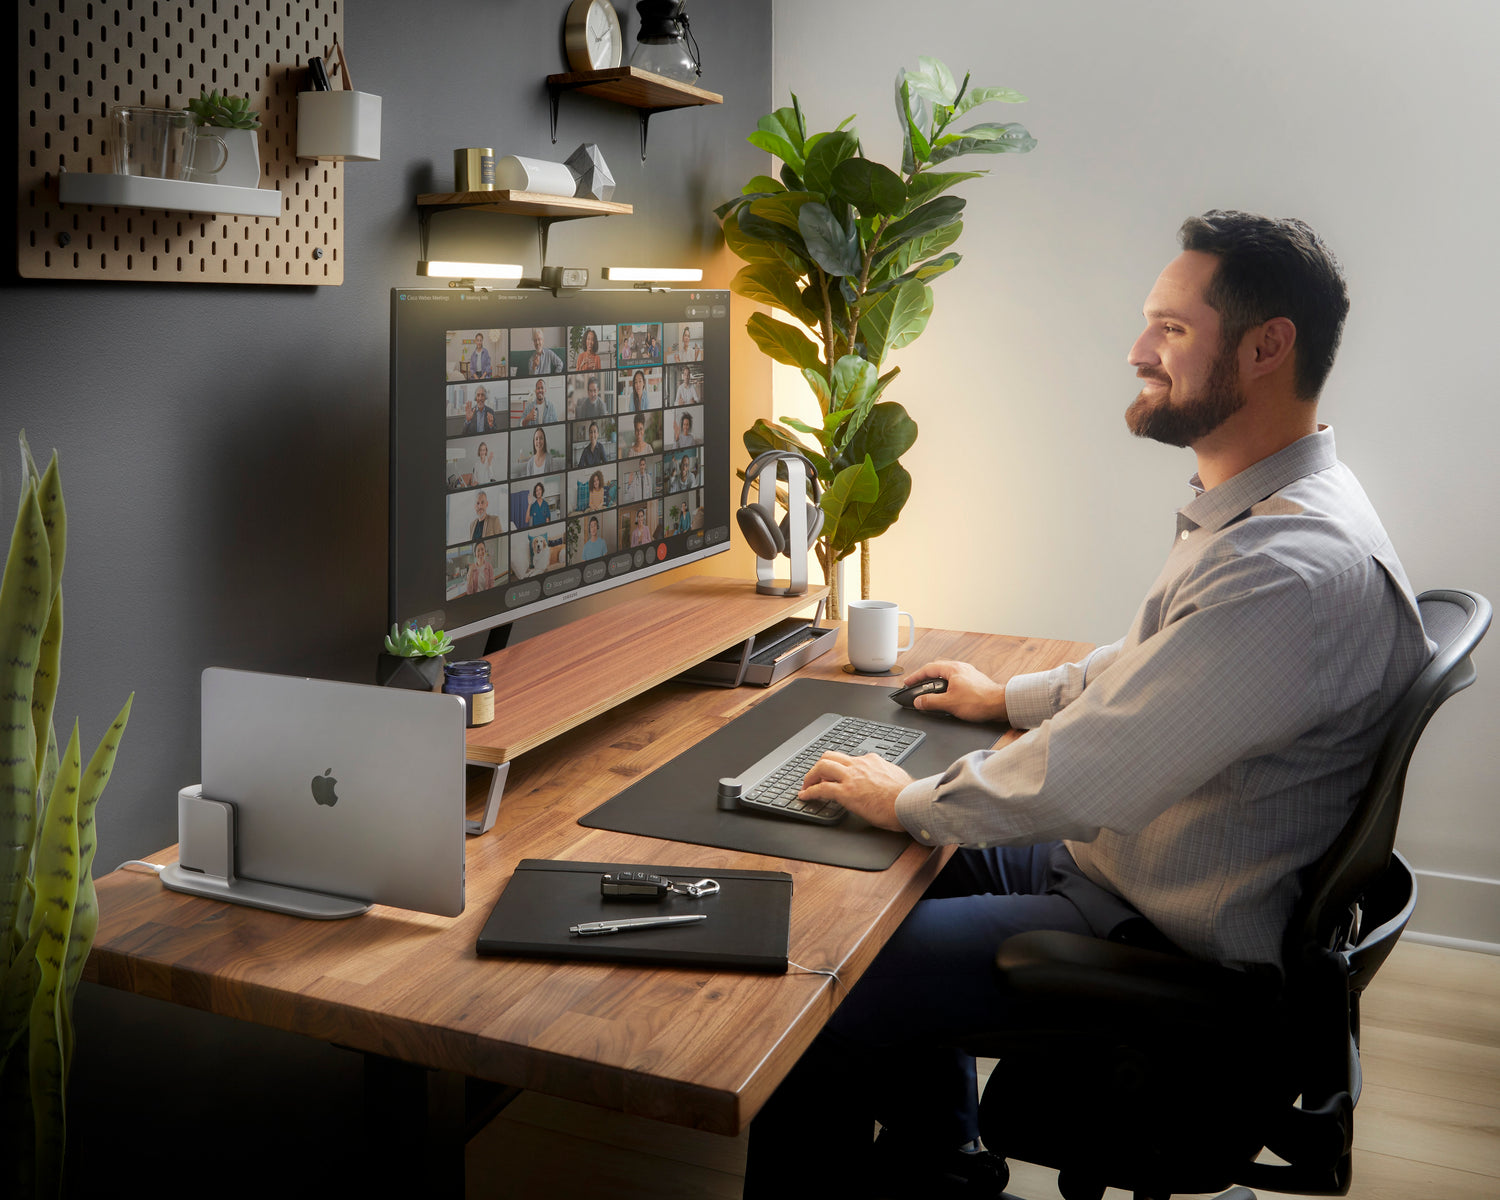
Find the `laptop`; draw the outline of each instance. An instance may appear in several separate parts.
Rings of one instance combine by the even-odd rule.
[[[202,798],[232,803],[234,878],[453,917],[464,909],[465,801],[465,705],[455,696],[210,667],[202,675]]]

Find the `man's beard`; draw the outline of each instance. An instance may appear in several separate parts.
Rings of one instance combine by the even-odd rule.
[[[1236,352],[1232,347],[1227,347],[1216,359],[1201,393],[1174,398],[1169,381],[1162,375],[1148,372],[1144,377],[1168,384],[1168,390],[1152,395],[1143,390],[1128,407],[1124,417],[1132,434],[1177,447],[1188,447],[1214,431],[1244,406],[1247,397],[1238,389]]]

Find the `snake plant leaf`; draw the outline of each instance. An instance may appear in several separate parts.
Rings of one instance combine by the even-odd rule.
[[[835,131],[823,136],[809,150],[802,176],[806,187],[809,191],[826,196],[835,191],[834,172],[844,162],[852,158],[859,151],[859,139],[855,134],[845,131]]]
[[[834,191],[864,216],[875,214],[882,216],[897,216],[906,207],[908,200],[908,188],[901,176],[882,164],[860,157],[850,157],[838,163],[831,173],[831,183]]]
[[[121,741],[133,707],[134,693],[132,692],[95,750],[81,778],[77,814],[79,890],[66,953],[64,980],[69,1010],[97,928],[99,914],[91,871],[97,844],[95,810],[111,775]],[[71,1062],[71,1020],[66,1028],[69,1036],[67,1061]]]
[[[879,294],[860,316],[859,329],[863,336],[868,358],[878,365],[889,351],[901,348],[921,334],[932,312],[933,296],[930,288],[916,279]]]
[[[65,959],[78,889],[78,853],[77,814],[81,774],[78,730],[75,722],[51,796],[47,801],[37,846],[35,871],[37,896],[29,934],[41,933],[36,952],[38,971],[28,1026],[30,1084],[36,1128],[36,1170],[40,1179],[61,1179],[66,1136],[66,1062],[64,1058]]]
[[[834,276],[858,276],[863,266],[857,234],[851,226],[841,222],[827,206],[816,202],[803,204],[798,215],[798,226],[812,259],[827,273]]]
[[[932,147],[931,158],[932,163],[939,163],[970,153],[1027,153],[1036,147],[1036,141],[1022,125],[1015,123],[1002,124],[985,124],[972,126],[959,135],[953,135],[952,140],[942,139],[943,144]]]
[[[36,480],[28,476],[24,482],[8,557],[0,585],[0,856],[0,930],[11,931],[21,904],[35,829],[37,782],[36,742],[32,726],[33,681],[52,594],[51,561]]]
[[[747,325],[750,335],[760,349],[773,359],[786,365],[802,368],[817,368],[820,362],[817,346],[800,330],[784,322],[775,320],[763,312],[752,313]]]
[[[41,935],[39,931],[26,938],[18,947],[13,961],[0,979],[0,1077],[3,1077],[11,1054],[27,1029],[37,973],[36,951]]]

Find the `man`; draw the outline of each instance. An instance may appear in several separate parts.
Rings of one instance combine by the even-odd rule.
[[[526,403],[520,424],[525,427],[553,423],[557,420],[555,409],[547,393],[546,379],[538,378],[535,383],[533,395]]]
[[[474,494],[475,520],[471,529],[470,540],[475,541],[499,535],[503,530],[501,518],[488,513],[488,496],[486,491],[481,490]]]
[[[1332,431],[1317,422],[1317,399],[1336,352],[1349,302],[1336,259],[1304,223],[1215,210],[1182,225],[1183,253],[1162,271],[1145,304],[1146,327],[1127,357],[1144,386],[1125,414],[1131,433],[1195,451],[1197,496],[1179,511],[1171,554],[1126,637],[1067,667],[999,682],[960,662],[931,662],[903,682],[942,677],[948,689],[917,704],[969,720],[1003,720],[1032,732],[999,751],[975,753],[922,781],[874,757],[825,756],[807,775],[803,796],[834,799],[878,826],[907,830],[922,843],[963,845],[754,1124],[745,1196],[787,1193],[777,1161],[806,1112],[809,1085],[838,1079],[854,1114],[830,1131],[826,1095],[819,1101],[819,1149],[875,1159],[880,1177],[939,1196],[944,1180],[968,1179],[971,1195],[999,1194],[1004,1169],[978,1148],[973,1061],[958,1047],[1005,1017],[991,962],[998,943],[1024,929],[1061,929],[1160,946],[1247,970],[1278,971],[1281,938],[1297,895],[1297,873],[1332,843],[1363,784],[1394,705],[1431,654],[1404,571],[1356,479],[1335,457]],[[882,1121],[882,1138],[870,1152],[871,1115]]]
[[[492,432],[496,429],[495,412],[487,406],[487,391],[482,385],[475,389],[473,412],[464,425],[464,434],[476,434]]]
[[[597,419],[608,415],[608,411],[600,396],[600,384],[597,376],[589,376],[586,385],[587,396],[585,400],[579,407],[575,416],[579,419]]]
[[[532,328],[531,333],[533,352],[529,358],[527,374],[536,375],[557,373],[563,370],[563,361],[556,351],[545,346],[545,338],[542,328]]]
[[[588,426],[588,444],[579,452],[577,467],[582,468],[603,465],[606,461],[605,447],[599,442],[599,428],[597,423],[591,421]]]
[[[468,370],[467,377],[472,380],[489,378],[492,374],[490,354],[485,347],[483,332],[476,332],[474,338],[474,347],[468,361]]]

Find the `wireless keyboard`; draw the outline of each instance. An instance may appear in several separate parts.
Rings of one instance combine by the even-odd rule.
[[[740,808],[826,825],[835,824],[847,814],[845,808],[831,800],[799,800],[797,794],[808,771],[826,751],[838,751],[856,757],[872,752],[893,763],[901,763],[925,738],[925,733],[893,724],[826,713],[816,719],[738,776],[719,780],[719,807],[728,810]]]

